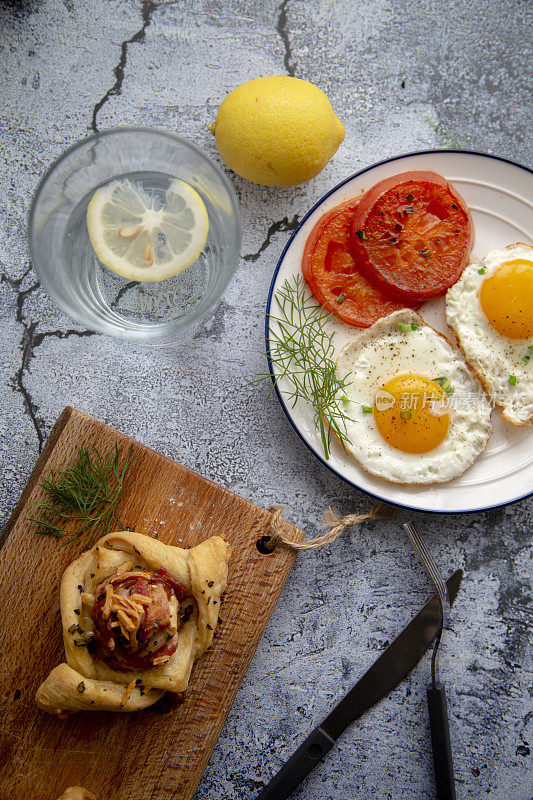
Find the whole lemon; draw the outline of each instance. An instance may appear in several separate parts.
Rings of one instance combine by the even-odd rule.
[[[344,127],[335,114],[325,93],[311,82],[288,76],[255,78],[234,89],[220,105],[215,122],[209,129],[214,133],[219,153],[228,166],[239,175],[258,184],[273,186],[292,186],[310,180],[323,169],[344,139]]]

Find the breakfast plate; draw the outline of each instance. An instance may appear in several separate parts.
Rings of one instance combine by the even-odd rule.
[[[327,211],[367,190],[383,179],[411,170],[430,170],[444,176],[463,197],[470,209],[474,230],[471,260],[481,259],[489,252],[519,241],[529,244],[533,242],[533,170],[503,158],[475,152],[451,150],[433,150],[398,156],[368,167],[342,182],[319,200],[305,216],[285,247],[275,270],[267,302],[266,325],[267,352],[271,347],[271,336],[277,329],[275,295],[284,283],[301,275],[301,262],[306,241],[316,223]],[[301,399],[292,406],[287,380],[279,376],[274,365],[269,363],[270,373],[282,407],[297,433],[317,458],[330,470],[352,486],[388,503],[415,510],[442,513],[462,513],[486,510],[522,499],[533,493],[533,427],[516,427],[504,420],[497,408],[492,413],[493,429],[487,447],[474,464],[462,475],[447,483],[424,485],[393,484],[365,472],[356,460],[347,453],[338,441],[332,441],[329,459],[325,458],[320,433],[315,424],[313,407]],[[440,297],[423,303],[419,311],[425,321],[455,342],[454,332],[446,324],[444,298]],[[327,323],[329,332],[334,332],[335,358],[345,344],[362,330],[335,319]]]

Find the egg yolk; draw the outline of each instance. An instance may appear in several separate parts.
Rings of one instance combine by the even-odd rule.
[[[519,259],[502,264],[491,277],[485,279],[480,289],[480,302],[484,313],[492,327],[503,336],[514,339],[525,339],[533,336],[533,261]]]
[[[407,453],[419,454],[431,451],[443,441],[448,431],[450,416],[446,409],[448,396],[439,384],[431,380],[415,374],[399,375],[387,382],[376,394],[374,405],[374,419],[380,433],[387,443],[393,447]]]

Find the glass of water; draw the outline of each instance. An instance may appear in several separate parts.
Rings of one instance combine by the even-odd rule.
[[[191,336],[222,295],[237,266],[240,246],[240,219],[237,199],[230,183],[216,165],[194,145],[178,136],[154,129],[137,127],[112,129],[82,140],[64,153],[50,168],[40,183],[32,202],[29,219],[29,239],[32,262],[43,286],[53,300],[77,322],[93,330],[114,336],[163,344],[178,342]],[[207,209],[209,224],[207,239],[199,258],[180,274],[160,281],[132,281],[118,275],[99,261],[90,242],[86,221],[88,205],[96,189],[118,179],[127,179],[138,185],[157,203],[162,203],[167,189],[176,177],[192,186],[200,195]]]

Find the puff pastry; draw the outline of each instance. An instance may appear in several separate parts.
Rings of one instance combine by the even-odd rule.
[[[97,800],[95,796],[90,792],[82,787],[76,786],[67,788],[58,800]]]
[[[60,605],[66,661],[55,668],[37,690],[36,703],[43,710],[60,716],[82,710],[138,711],[157,702],[165,691],[180,693],[186,689],[194,662],[210,646],[217,623],[221,596],[226,587],[229,546],[221,537],[214,536],[190,549],[166,545],[153,538],[134,532],[124,531],[109,534],[67,567],[61,582]]]

